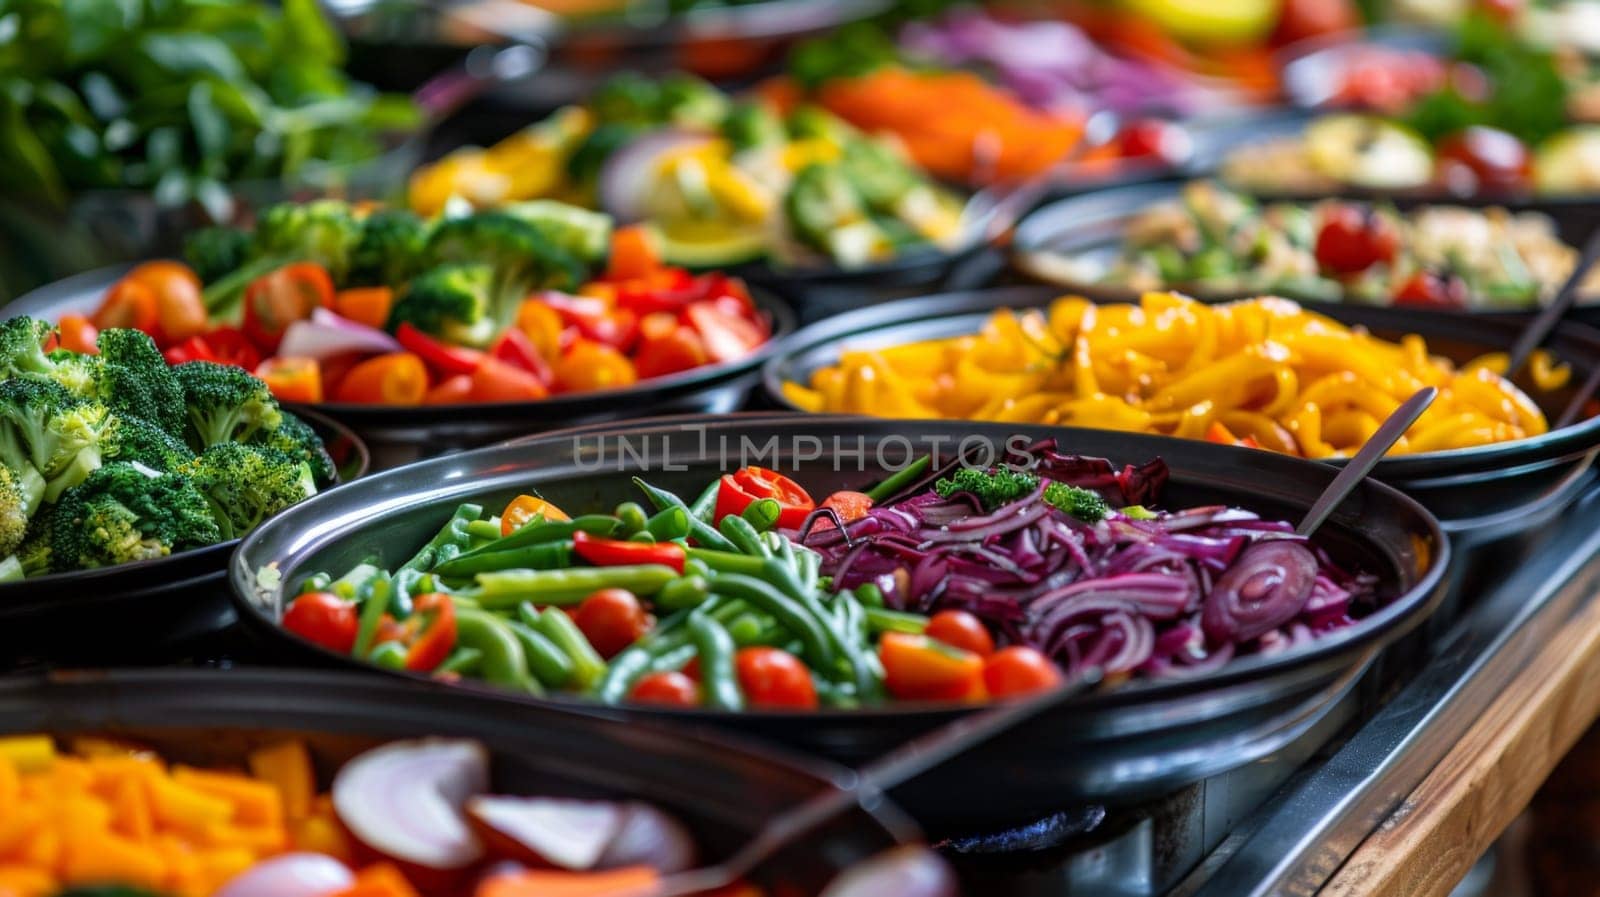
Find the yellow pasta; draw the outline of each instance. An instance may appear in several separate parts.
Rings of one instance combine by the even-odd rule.
[[[810,384],[784,383],[786,396],[803,410],[917,418],[950,418],[1085,426],[1244,443],[1313,458],[1348,456],[1369,438],[1384,418],[1415,391],[1430,384],[1440,390],[1436,401],[1392,451],[1398,454],[1456,449],[1544,434],[1549,425],[1536,402],[1502,376],[1508,362],[1503,352],[1487,355],[1460,366],[1430,354],[1424,338],[1413,334],[1391,343],[1276,297],[1209,306],[1174,293],[1149,293],[1137,304],[1095,305],[1074,296],[1057,300],[1046,310],[996,311],[977,334],[867,351],[845,351],[838,364],[815,372]],[[1571,370],[1541,350],[1531,361],[1527,374],[1540,391],[1561,389],[1571,377]]]

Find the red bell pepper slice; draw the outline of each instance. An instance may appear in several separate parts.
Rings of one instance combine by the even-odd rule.
[[[675,542],[647,543],[608,539],[594,536],[580,530],[573,533],[574,551],[579,557],[597,566],[621,566],[643,564],[659,564],[671,567],[680,574],[684,571],[686,553],[683,546]]]
[[[405,669],[416,672],[430,672],[446,660],[454,648],[457,638],[457,628],[455,606],[450,596],[442,593],[429,593],[417,597],[414,602],[412,614],[401,623],[381,627],[374,643],[397,642],[406,647]]]
[[[816,507],[814,500],[799,484],[777,472],[756,466],[749,466],[720,478],[714,515],[717,520],[730,514],[739,514],[758,499],[769,498],[779,502],[780,512],[777,523],[781,527],[792,529],[798,528]]]
[[[262,363],[261,351],[254,345],[239,327],[218,327],[200,337],[210,347],[212,361],[240,367],[253,371]]]
[[[402,322],[394,334],[403,348],[421,358],[426,365],[442,377],[473,373],[481,365],[484,353],[474,349],[446,344],[428,335],[408,322]]]
[[[515,327],[507,329],[490,349],[490,356],[495,359],[521,369],[537,377],[547,387],[553,380],[553,373],[549,364],[540,353],[526,333]]]
[[[162,353],[168,365],[177,365],[193,361],[201,361],[214,362],[218,360],[204,336],[196,335],[171,346]]]
[[[699,332],[713,361],[724,362],[744,357],[768,339],[764,328],[746,316],[730,313],[715,301],[701,301],[690,305],[685,313],[686,321]]]
[[[613,309],[602,299],[583,296],[576,296],[550,291],[539,296],[540,301],[556,310],[565,324],[576,328],[582,337],[625,350],[636,336],[638,320],[635,313],[627,309]]]
[[[244,313],[242,329],[249,340],[268,354],[276,349],[290,323],[309,318],[316,307],[332,309],[334,299],[334,286],[331,276],[322,266],[308,262],[296,262],[282,267],[251,282],[244,292]]]

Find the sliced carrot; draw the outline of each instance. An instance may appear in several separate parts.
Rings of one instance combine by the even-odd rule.
[[[424,398],[423,405],[445,405],[466,403],[470,400],[473,389],[473,376],[469,374],[460,374],[445,378],[429,390]]]
[[[530,870],[494,875],[487,878],[478,886],[474,897],[646,897],[659,883],[659,875],[651,868],[639,866],[600,872],[574,872],[550,870]]]
[[[426,394],[429,384],[426,367],[419,357],[409,352],[398,352],[378,356],[358,364],[345,375],[334,394],[336,401],[354,403],[410,406],[421,404]]]

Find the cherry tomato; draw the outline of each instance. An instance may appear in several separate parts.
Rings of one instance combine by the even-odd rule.
[[[637,374],[631,361],[615,348],[592,340],[580,338],[572,342],[553,367],[556,388],[565,392],[584,392],[625,387],[637,382]]]
[[[1375,264],[1392,262],[1398,250],[1399,236],[1387,219],[1356,206],[1347,204],[1333,204],[1325,208],[1321,227],[1316,238],[1315,256],[1322,267],[1340,275],[1360,273]]]
[[[1117,136],[1118,153],[1122,158],[1155,160],[1168,164],[1176,164],[1185,161],[1192,151],[1192,141],[1187,131],[1180,125],[1159,118],[1138,119],[1123,127]]]
[[[609,588],[597,591],[585,598],[574,615],[574,621],[601,657],[609,659],[628,647],[648,633],[654,622],[637,597],[625,589]]]
[[[311,592],[296,597],[286,610],[282,622],[284,628],[316,644],[344,654],[350,653],[355,643],[359,626],[358,613],[354,605],[331,593]]]
[[[429,386],[427,370],[420,358],[410,352],[398,352],[378,356],[359,363],[344,376],[333,394],[334,401],[361,404],[410,405],[421,404]]]
[[[1277,24],[1270,39],[1272,45],[1278,47],[1286,46],[1307,39],[1352,30],[1360,26],[1360,14],[1351,0],[1283,0]]]
[[[307,262],[297,262],[282,267],[251,282],[244,292],[244,315],[242,328],[251,341],[269,353],[277,348],[289,323],[309,318],[316,307],[332,309],[334,298],[333,280],[322,266]]]
[[[884,633],[879,644],[879,656],[885,670],[885,684],[892,695],[905,700],[959,700],[982,695],[984,659],[972,652],[946,645],[927,636],[895,632]]]
[[[68,314],[62,316],[57,326],[59,346],[70,351],[86,354],[99,354],[97,345],[98,330],[88,317],[78,314]]]
[[[944,610],[932,615],[925,631],[926,635],[947,645],[969,651],[982,657],[987,657],[994,653],[995,647],[992,635],[980,620],[971,613],[960,610]]]
[[[800,709],[815,709],[819,704],[809,669],[794,655],[777,648],[757,646],[744,648],[738,651],[735,658],[736,673],[743,693],[753,707]]]
[[[100,330],[112,328],[138,329],[162,342],[159,324],[156,292],[144,282],[124,277],[109,288],[100,305],[91,318],[92,323]]]
[[[698,687],[693,679],[681,672],[661,671],[645,675],[635,685],[629,695],[629,700],[635,703],[683,707],[693,707],[699,704]]]
[[[635,351],[634,360],[637,376],[642,380],[693,369],[707,364],[710,359],[705,345],[698,332],[691,327],[674,324],[670,331],[658,337],[644,336]]]
[[[567,521],[571,518],[558,507],[542,498],[531,495],[523,494],[518,496],[509,503],[501,514],[501,527],[502,535],[509,535],[537,516],[547,521]]]
[[[160,329],[165,339],[176,342],[204,332],[209,326],[208,317],[202,296],[200,278],[190,269],[181,263],[170,261],[155,261],[137,265],[126,277],[143,283],[155,293],[157,315]]]
[[[1399,306],[1412,306],[1447,309],[1459,309],[1467,306],[1469,297],[1466,284],[1458,277],[1420,270],[1405,283],[1394,297],[1394,305]]]
[[[1437,153],[1443,178],[1448,186],[1466,194],[1481,190],[1504,192],[1519,190],[1528,186],[1533,158],[1526,145],[1515,136],[1505,131],[1485,126],[1471,126],[1439,142]]]
[[[1023,646],[1010,646],[997,652],[984,662],[983,676],[989,695],[995,698],[1004,698],[1046,690],[1058,684],[1063,678],[1058,667],[1037,650]]]
[[[276,356],[260,363],[255,370],[255,375],[267,384],[274,397],[281,401],[313,404],[322,402],[324,393],[319,362],[315,358]]]

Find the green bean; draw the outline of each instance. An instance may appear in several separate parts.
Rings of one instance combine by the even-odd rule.
[[[328,591],[333,581],[331,576],[324,572],[318,572],[306,578],[301,584],[297,594],[303,594]]]
[[[718,527],[721,534],[743,554],[764,558],[770,556],[771,552],[763,542],[760,535],[750,522],[738,516],[730,514],[722,518]]]
[[[708,577],[711,573],[711,568],[704,561],[689,555],[685,561],[684,572],[686,576],[695,576]]]
[[[701,548],[689,548],[687,552],[689,561],[698,561],[716,573],[738,573],[751,576],[761,576],[764,560],[761,556],[752,556],[730,551],[724,551]]]
[[[458,565],[467,559],[486,554],[492,554],[526,547],[537,544],[571,539],[574,532],[581,530],[593,535],[610,536],[615,532],[619,524],[616,518],[603,515],[584,515],[570,521],[543,522],[540,516],[508,535],[467,552],[463,552],[451,561],[451,567]],[[443,562],[434,565],[435,571],[448,575],[458,575],[450,569],[441,569]]]
[[[682,671],[687,664],[697,656],[697,650],[693,644],[681,644],[652,656],[650,672]]]
[[[408,651],[399,642],[387,641],[377,645],[369,654],[368,661],[381,668],[393,670],[404,670]]]
[[[796,562],[801,582],[807,589],[814,590],[818,589],[820,580],[819,576],[822,559],[820,553],[801,546],[795,549]]]
[[[397,619],[404,619],[410,616],[413,610],[413,599],[415,595],[426,594],[435,590],[435,581],[432,575],[412,569],[402,569],[392,579],[392,588],[389,603],[389,613]]]
[[[650,671],[654,656],[651,651],[640,643],[636,643],[621,652],[611,659],[604,677],[597,686],[596,697],[601,703],[614,705],[622,702],[631,692],[635,684]]]
[[[456,608],[457,646],[477,649],[483,653],[479,676],[488,682],[526,692],[539,693],[543,690],[529,673],[526,657],[519,640],[505,619],[485,610]]]
[[[875,503],[891,497],[927,471],[931,463],[931,456],[925,455],[895,473],[864,493]]]
[[[885,608],[866,606],[865,611],[865,619],[870,629],[875,632],[898,632],[912,634],[921,634],[927,627],[928,619],[919,614],[891,610]]]
[[[712,480],[702,492],[688,508],[689,514],[693,517],[709,524],[714,520],[716,500],[720,489],[721,481],[720,477]]]
[[[726,628],[736,644],[742,647],[760,643],[763,636],[768,632],[768,628],[756,613],[746,613],[740,615],[729,623]]]
[[[647,524],[648,516],[644,508],[636,502],[629,501],[618,505],[613,514],[620,523],[622,533],[628,535],[643,530]]]
[[[528,663],[529,672],[543,684],[551,688],[563,688],[571,682],[575,674],[575,666],[572,660],[546,636],[520,620],[511,620],[507,622],[521,644]]]
[[[470,647],[457,647],[441,665],[434,670],[434,674],[443,673],[454,673],[471,676],[476,675],[481,668],[484,654],[481,650]]]
[[[487,542],[498,540],[503,537],[498,521],[488,520],[471,520],[466,525],[466,533],[469,539],[480,540]]]
[[[579,690],[589,690],[606,675],[607,665],[567,614],[559,610],[549,610],[540,614],[529,602],[518,606],[518,613],[522,620],[543,635],[562,651],[573,664],[572,686]]]
[[[483,607],[493,610],[513,607],[526,599],[542,605],[572,605],[580,603],[585,597],[602,588],[622,588],[641,596],[653,595],[665,584],[678,576],[674,569],[659,563],[608,567],[573,568],[552,570],[519,569],[478,573],[475,578],[480,590],[475,596]]]
[[[869,677],[862,665],[859,647],[860,637],[842,630],[834,616],[823,603],[815,590],[805,587],[796,571],[775,558],[766,562],[762,579],[773,585],[800,604],[810,616],[818,620],[837,656],[842,657],[848,664],[851,678],[863,694]],[[833,667],[822,667],[818,670],[831,677],[837,672]]]
[[[362,609],[358,619],[357,637],[351,652],[358,657],[366,656],[370,650],[378,627],[384,614],[388,611],[392,583],[388,572],[381,572],[363,587]]]
[[[799,602],[784,594],[777,588],[765,581],[740,574],[727,574],[717,577],[714,587],[718,593],[741,599],[758,609],[770,614],[783,626],[799,638],[804,647],[804,653],[815,670],[835,672],[837,659],[830,627]]]
[[[824,706],[840,709],[853,709],[861,706],[850,684],[832,682],[814,674],[812,678],[820,703]]]
[[[700,606],[710,595],[710,585],[705,577],[697,575],[685,575],[669,582],[655,595],[653,600],[657,607],[670,611],[675,611]]]
[[[737,550],[718,530],[696,514],[689,513],[689,536],[703,547],[730,552]],[[649,484],[636,476],[633,481],[644,492],[658,510],[664,510],[670,507],[678,507],[689,510],[681,498],[672,493]]]
[[[435,568],[434,572],[441,576],[455,577],[467,577],[483,572],[511,569],[550,569],[563,568],[571,564],[573,542],[569,540],[544,542],[500,551],[464,554]]]
[[[646,524],[646,529],[659,541],[664,541],[682,539],[688,537],[690,525],[688,511],[679,507],[669,507],[650,517]]]
[[[735,711],[743,709],[744,699],[739,687],[734,664],[735,642],[727,629],[706,614],[692,612],[688,621],[689,630],[700,661],[700,672],[705,704],[718,710]]]
[[[346,600],[355,600],[363,589],[369,585],[378,576],[384,572],[376,564],[369,562],[362,562],[329,585],[327,590]]]
[[[795,549],[791,541],[778,534],[768,533],[767,536],[775,537],[775,556],[786,566],[799,572],[798,559]]]
[[[627,541],[646,544],[654,544],[658,541],[653,534],[647,531],[641,531],[633,534],[628,537]]]
[[[446,545],[455,544],[459,547],[464,543],[467,523],[480,517],[483,510],[482,506],[471,503],[463,503],[456,508],[451,517],[432,539],[421,548],[401,569],[416,569],[423,570],[433,567],[438,560],[439,550]]]
[[[875,583],[865,583],[855,588],[855,595],[863,606],[869,608],[884,608],[885,601],[882,591]]]
[[[768,498],[761,498],[752,502],[738,515],[747,522],[758,532],[764,532],[775,526],[782,511],[782,505],[774,499]]]
[[[870,648],[864,609],[850,592],[842,592],[835,597],[837,623],[842,636],[842,646],[851,664],[856,694],[864,703],[877,703],[883,699],[884,671],[875,651]]]

